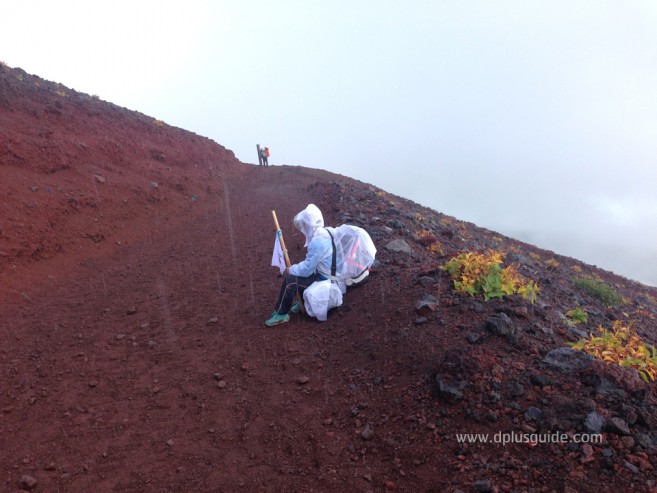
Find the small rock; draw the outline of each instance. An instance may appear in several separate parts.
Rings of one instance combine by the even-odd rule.
[[[397,220],[391,220],[386,223],[387,225],[388,226],[395,229],[403,229],[407,226],[401,221]]]
[[[603,428],[605,424],[605,418],[596,412],[592,412],[587,414],[584,421],[584,426],[587,431],[594,434],[600,433]]]
[[[217,324],[218,322],[218,317],[212,317],[211,320],[210,318],[206,324],[207,325]]]
[[[623,463],[624,467],[634,474],[638,474],[639,472],[639,468],[633,464],[626,460],[624,460]]]
[[[92,381],[88,383],[88,386],[91,388],[93,388],[97,387],[98,383],[99,382],[93,381]]]
[[[633,456],[634,460],[632,462],[639,467],[641,471],[651,471],[655,468],[654,467],[649,461],[641,457],[639,457]]]
[[[158,182],[154,181],[150,183],[150,188],[153,189],[158,189],[159,187],[159,186]]]
[[[589,333],[585,331],[576,327],[570,327],[568,330],[569,335],[570,335],[575,339],[584,339],[588,338]]]
[[[479,480],[472,483],[472,485],[473,489],[479,492],[484,493],[490,493],[494,491],[493,485],[491,481],[489,480]]]
[[[496,335],[501,336],[513,337],[516,332],[516,327],[508,316],[505,313],[501,312],[494,315],[487,320],[485,326],[487,330]]]
[[[586,353],[578,350],[567,347],[561,347],[551,351],[544,357],[543,362],[549,366],[556,369],[567,372],[571,372],[583,369],[589,366],[593,362],[594,358]]]
[[[527,421],[540,421],[541,418],[543,413],[541,409],[534,407],[529,407],[526,411],[524,416]]]
[[[415,319],[414,324],[415,325],[417,326],[425,324],[429,321],[428,320],[426,317],[417,317],[419,318]]]
[[[639,432],[634,435],[635,442],[640,446],[647,450],[649,450],[653,447],[654,443],[652,439],[648,434],[640,432]]]
[[[96,174],[92,176],[94,177],[93,178],[100,183],[105,183],[106,181],[106,180],[103,176]]]
[[[513,381],[509,386],[509,394],[514,398],[519,398],[525,395],[526,391],[525,388],[521,383],[517,381]]]
[[[34,489],[38,485],[38,481],[32,476],[28,475],[24,475],[20,478],[19,482],[19,486],[21,489],[30,491]]]
[[[466,339],[467,339],[468,343],[473,344],[479,344],[484,342],[486,338],[485,339],[485,335],[481,332],[472,332],[467,335]]]
[[[635,446],[635,439],[630,436],[622,436],[621,435],[620,440],[624,447],[629,450],[633,449]]]
[[[226,387],[227,383],[223,380],[221,380],[217,383],[217,387],[222,389]]]
[[[56,470],[56,464],[53,462],[49,462],[44,468],[44,470],[48,471],[52,471]]]
[[[526,306],[518,306],[520,307],[515,307],[511,309],[511,313],[516,316],[524,318],[528,316],[528,310]]]
[[[407,254],[411,254],[412,252],[411,248],[406,241],[401,239],[397,239],[387,244],[385,247],[388,251],[395,252],[399,252]]]
[[[439,301],[433,296],[428,294],[424,294],[420,300],[416,303],[415,308],[416,311],[420,316],[425,317],[436,311],[439,305]]]
[[[534,385],[542,388],[547,386],[550,385],[548,380],[543,376],[532,373],[530,376],[530,382]]]
[[[462,389],[456,386],[451,385],[446,382],[440,376],[436,376],[436,387],[438,396],[444,399],[454,399],[459,400],[463,398],[463,394]]]
[[[584,415],[595,411],[596,407],[596,402],[589,398],[584,397],[577,399],[573,399],[560,395],[555,395],[552,404],[552,408],[559,414],[564,416],[573,415]]]
[[[128,315],[132,315],[137,313],[137,311],[136,307],[129,307],[126,312]]]
[[[176,442],[172,439],[168,439],[170,440],[167,440],[166,444],[168,445],[166,446],[172,447],[175,443]]]
[[[300,376],[297,380],[297,384],[302,385],[308,384],[310,380],[308,376]]]
[[[476,313],[483,313],[485,309],[484,305],[481,303],[477,301],[473,301],[472,304],[472,310]]]
[[[601,380],[596,387],[596,392],[619,399],[624,400],[627,392],[643,399],[647,390],[647,384],[640,377],[638,372],[629,370],[619,365],[611,364],[595,359],[591,366],[592,371]]]
[[[586,456],[589,457],[593,455],[593,449],[591,445],[587,443],[585,444],[583,444],[581,448],[582,453]]]
[[[623,420],[617,417],[612,417],[607,423],[607,429],[612,433],[619,435],[623,435],[627,436],[630,435],[630,430],[628,424]]]
[[[595,384],[595,390],[598,395],[606,397],[612,397],[619,400],[626,400],[627,394],[624,390],[619,388],[614,382],[606,378],[598,378]]]
[[[427,276],[423,276],[418,279],[418,283],[424,287],[428,287],[433,285],[436,284],[436,278]]]
[[[363,439],[368,441],[372,439],[373,438],[375,434],[373,429],[371,428],[369,424],[366,424],[364,429],[362,430],[361,435]]]

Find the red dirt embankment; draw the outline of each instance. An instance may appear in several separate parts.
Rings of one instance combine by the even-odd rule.
[[[0,212],[0,270],[4,286],[16,269],[42,260],[75,261],[76,251],[84,254],[153,234],[171,222],[177,222],[191,213],[196,203],[220,195],[223,179],[233,178],[244,171],[234,154],[209,139],[167,125],[143,114],[130,111],[28,74],[18,69],[0,68],[0,193],[4,198]]]

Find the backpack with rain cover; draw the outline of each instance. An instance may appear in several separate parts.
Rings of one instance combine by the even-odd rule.
[[[327,276],[331,281],[344,282],[347,287],[359,284],[366,280],[369,274],[369,270],[375,260],[376,249],[369,234],[363,229],[359,227],[345,224],[335,228],[326,228],[332,240],[333,248],[331,275]]]

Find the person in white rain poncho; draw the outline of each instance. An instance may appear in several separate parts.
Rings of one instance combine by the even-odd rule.
[[[264,324],[270,327],[290,321],[289,312],[295,313],[300,311],[300,304],[295,301],[297,294],[302,295],[304,291],[316,281],[326,279],[331,270],[333,247],[330,235],[324,227],[324,222],[322,214],[318,207],[310,203],[306,208],[295,216],[293,223],[296,228],[304,234],[306,240],[304,245],[308,250],[305,260],[286,269],[283,274],[284,279],[273,314]]]

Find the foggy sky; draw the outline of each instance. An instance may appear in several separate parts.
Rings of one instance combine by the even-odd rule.
[[[233,150],[245,162],[256,163],[255,144],[267,145],[271,150],[270,163],[322,168],[356,178],[458,218],[657,286],[657,10],[653,0],[622,2],[606,0],[581,1],[372,1],[266,0],[69,2],[27,1],[4,7],[0,23],[0,61],[203,135]]]

